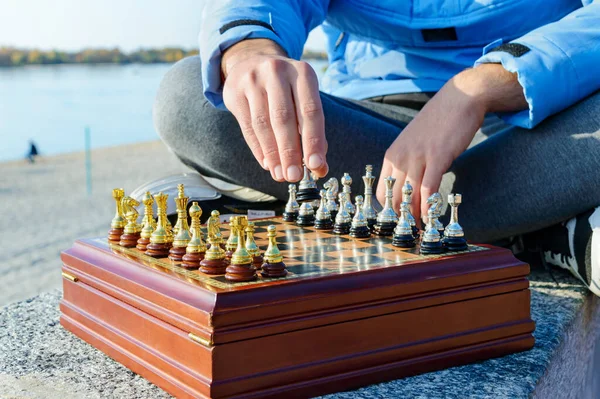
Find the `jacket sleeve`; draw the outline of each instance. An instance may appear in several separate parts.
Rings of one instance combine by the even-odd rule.
[[[263,38],[271,39],[281,46],[291,58],[298,59],[302,56],[304,44],[310,31],[323,22],[326,16],[329,0],[211,0],[206,6],[203,12],[201,31],[199,37],[200,53],[204,94],[208,101],[219,108],[224,108],[222,96],[221,63],[222,54],[226,49],[239,42],[246,39]]]
[[[549,116],[564,109],[594,92],[600,88],[600,1],[584,0],[584,6],[572,12],[560,20],[538,28],[511,42],[491,49],[484,49],[484,55],[476,61],[475,65],[483,63],[501,63],[506,70],[517,73],[519,82],[523,88],[525,97],[529,105],[529,110],[499,115],[508,123],[530,129]]]

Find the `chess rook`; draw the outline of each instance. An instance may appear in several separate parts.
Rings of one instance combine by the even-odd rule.
[[[269,244],[264,256],[265,261],[262,266],[261,276],[269,278],[274,278],[285,277],[287,274],[286,266],[283,261],[283,257],[277,245],[276,238],[277,234],[275,225],[269,225],[267,229],[268,233]]]
[[[364,215],[362,210],[363,202],[363,198],[360,194],[355,198],[356,204],[356,212],[352,220],[349,235],[354,238],[367,238],[371,236],[371,231],[369,227],[368,228],[368,223]]]
[[[415,239],[412,228],[407,218],[408,211],[408,203],[402,201],[400,211],[400,216],[397,224],[395,229],[392,241],[392,245],[403,248],[411,248],[415,246]]]
[[[314,201],[319,200],[319,192],[317,188],[316,182],[312,174],[304,164],[304,172],[303,179],[299,183],[299,187],[296,198],[299,203],[310,202]]]
[[[344,173],[343,177],[341,178],[341,182],[343,186],[344,202],[347,211],[350,215],[354,215],[355,211],[356,211],[354,206],[352,202],[351,190],[352,178],[348,173]]]
[[[314,225],[315,229],[320,230],[331,230],[333,227],[333,221],[327,205],[326,190],[322,189],[320,193],[321,198],[319,207],[317,211]]]
[[[315,222],[314,208],[312,206],[310,202],[304,202],[300,207],[298,217],[295,223],[299,226],[313,226]]]
[[[285,207],[285,211],[283,213],[283,220],[287,222],[295,222],[298,215],[299,205],[297,201],[296,194],[297,189],[295,184],[289,184],[288,188],[289,196],[288,201]]]
[[[110,243],[118,244],[123,233],[126,222],[123,212],[121,202],[124,196],[124,190],[121,188],[116,188],[112,190],[112,196],[116,203],[116,212],[111,222],[111,228],[108,233],[108,239]]]
[[[175,226],[173,230],[175,234],[173,241],[173,244],[169,252],[169,259],[176,261],[181,261],[183,256],[186,254],[186,248],[191,239],[190,231],[187,219],[187,205],[190,197],[185,196],[183,184],[178,184],[178,195],[174,200],[176,206],[178,218]]]
[[[339,185],[338,181],[335,177],[331,177],[323,186],[327,191],[326,195],[327,201],[327,207],[331,215],[331,219],[334,221],[339,209],[336,199],[338,195],[339,189]]]
[[[186,253],[183,255],[181,267],[189,269],[198,269],[207,249],[206,245],[203,240],[203,236],[200,219],[202,214],[202,210],[198,203],[199,202],[193,202],[189,210],[189,212],[191,219],[191,225],[190,230],[192,235],[190,240],[186,247]]]
[[[435,211],[432,206],[428,210],[428,222],[424,233],[421,242],[420,252],[425,255],[434,254],[438,254],[442,253],[443,249],[441,238],[439,231],[435,226],[435,220],[437,219]]]
[[[377,221],[373,228],[373,233],[380,236],[392,236],[398,220],[398,216],[393,209],[393,189],[396,179],[388,175],[384,180],[386,187],[385,202],[384,207],[381,212],[377,215]]]
[[[228,267],[227,265],[225,277],[228,281],[237,282],[251,281],[256,279],[256,270],[253,264],[253,259],[252,257],[246,248],[244,237],[244,232],[247,225],[247,218],[239,216],[233,222],[235,225],[235,232],[237,236],[237,241],[238,245],[236,250],[232,256]]]
[[[255,225],[253,221],[248,221],[247,226],[245,229],[246,235],[246,249],[252,257],[252,264],[259,270],[264,260],[263,256],[261,255],[261,251],[255,241],[254,235],[255,231]]]
[[[137,242],[136,248],[142,251],[146,251],[147,246],[150,242],[150,237],[152,233],[156,228],[156,220],[154,219],[153,210],[154,199],[149,191],[147,191],[142,201],[144,205],[144,215],[142,223],[142,229],[140,235],[140,237]]]
[[[458,221],[458,207],[462,201],[462,194],[448,194],[448,203],[451,207],[451,218],[449,223],[446,227],[444,233],[444,237],[442,241],[444,249],[451,251],[464,251],[468,249],[467,241],[464,236],[464,232],[462,227]]]
[[[363,212],[367,220],[368,225],[372,229],[377,221],[377,212],[374,207],[372,202],[373,200],[373,187],[375,179],[372,173],[373,169],[372,165],[366,165],[366,174],[362,177],[364,184],[365,188],[364,193],[364,199]]]
[[[137,222],[139,214],[135,208],[141,204],[138,201],[128,196],[122,199],[122,208],[127,223],[120,238],[119,245],[128,248],[132,248],[136,246],[137,242],[140,237],[141,227]]]
[[[172,244],[170,232],[168,231],[167,224],[167,215],[166,215],[168,195],[161,192],[154,197],[157,205],[157,214],[158,216],[157,227],[150,237],[150,242],[147,246],[146,255],[158,258],[167,257]]]
[[[402,188],[402,202],[406,203],[408,207],[408,212],[407,210],[406,218],[410,225],[415,239],[419,239],[419,231],[416,224],[416,221],[410,210],[410,208],[412,201],[413,188],[409,180],[406,180]]]
[[[203,259],[200,263],[200,271],[206,274],[213,275],[220,275],[225,273],[228,263],[225,252],[221,245],[223,241],[220,226],[220,215],[217,210],[213,210],[207,222],[207,239],[210,247],[206,252]]]
[[[349,214],[345,205],[346,198],[344,193],[339,193],[338,195],[340,203],[339,210],[335,218],[333,233],[341,235],[349,234],[352,220],[352,216]]]

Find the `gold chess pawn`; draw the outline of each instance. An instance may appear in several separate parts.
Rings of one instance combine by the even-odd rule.
[[[254,222],[248,221],[248,224],[245,230],[246,234],[246,248],[249,253],[253,259],[253,265],[258,269],[260,269],[264,259],[261,253],[261,251],[257,244],[256,244],[254,236],[255,228]]]
[[[239,216],[231,216],[229,223],[230,231],[228,239],[225,245],[226,257],[230,260],[233,254],[237,250],[238,244],[238,234],[237,230],[238,226],[237,220],[241,217]]]
[[[192,221],[190,229],[192,233],[192,237],[186,248],[186,253],[182,258],[182,267],[189,269],[196,269],[200,267],[200,262],[202,261],[207,250],[206,245],[203,241],[200,218],[202,214],[202,210],[196,201],[190,206],[189,213]]]
[[[146,251],[147,246],[150,242],[150,237],[156,228],[156,222],[154,218],[153,211],[154,198],[148,190],[145,195],[142,201],[144,205],[144,215],[140,237],[137,242],[136,248],[142,251]]]
[[[116,212],[111,222],[111,228],[108,233],[108,241],[115,244],[119,243],[121,235],[123,234],[126,223],[123,212],[121,202],[124,197],[124,190],[121,188],[116,188],[112,190],[112,196],[116,203]]]
[[[269,244],[264,256],[265,261],[262,266],[262,276],[272,278],[283,277],[287,275],[286,265],[283,261],[283,257],[277,245],[276,239],[277,235],[276,228],[274,225],[269,225],[267,229],[268,233]]]
[[[125,214],[125,216],[127,223],[120,238],[119,245],[123,247],[130,248],[135,247],[140,236],[141,226],[137,222],[139,214],[135,208],[141,204],[138,201],[128,196],[122,199],[122,209]]]
[[[167,216],[166,212],[167,206],[168,195],[161,192],[154,197],[157,204],[157,210],[158,218],[157,227],[150,237],[150,242],[147,246],[145,254],[157,258],[163,258],[168,256],[172,241],[168,231],[167,230]]]
[[[244,239],[244,231],[247,226],[247,218],[239,217],[234,220],[235,227],[235,231],[237,235],[237,241],[238,245],[236,250],[232,255],[229,267],[227,265],[225,277],[228,281],[239,282],[251,281],[256,279],[256,270],[252,263],[253,262],[253,258],[246,248],[246,243]]]
[[[207,239],[210,247],[205,254],[203,259],[200,263],[200,271],[210,275],[217,275],[224,274],[228,265],[228,261],[226,258],[225,250],[221,246],[223,241],[220,229],[220,215],[217,210],[213,210],[207,222]]]
[[[169,254],[169,259],[175,261],[181,261],[186,252],[186,248],[191,239],[190,230],[187,219],[187,205],[190,198],[185,196],[183,183],[178,185],[179,195],[174,200],[176,204],[178,217],[176,224],[173,230],[175,234]]]

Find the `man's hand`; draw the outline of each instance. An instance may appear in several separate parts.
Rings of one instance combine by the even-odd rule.
[[[274,180],[296,182],[302,178],[302,153],[307,167],[320,177],[326,176],[328,169],[326,161],[327,145],[324,128],[324,117],[319,92],[317,75],[307,62],[291,60],[275,42],[265,39],[244,40],[230,48],[223,55],[221,66],[224,79],[223,98],[225,104],[239,122],[244,137],[254,156],[263,168],[270,171]]]
[[[508,72],[499,64],[484,64],[456,75],[428,102],[413,120],[402,132],[386,152],[377,189],[377,198],[382,204],[385,196],[385,186],[382,180],[389,175],[396,178],[394,189],[394,209],[398,209],[402,200],[401,193],[405,180],[409,180],[414,189],[411,211],[417,221],[422,216],[426,217],[428,206],[426,202],[427,198],[439,189],[442,177],[457,157],[466,150],[483,121],[486,112],[514,111],[528,108],[522,89],[515,74]]]

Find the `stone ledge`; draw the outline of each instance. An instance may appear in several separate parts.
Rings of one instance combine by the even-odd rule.
[[[324,397],[331,399],[409,397],[525,398],[530,396],[547,398],[557,394],[556,388],[569,397],[585,397],[595,391],[592,384],[598,384],[588,366],[599,360],[600,300],[586,293],[586,289],[567,273],[560,270],[553,272],[556,282],[544,270],[534,270],[530,276],[532,296],[532,317],[537,324],[535,333],[536,345],[532,350],[500,358],[366,387],[350,392],[335,393]],[[9,305],[0,310],[0,397],[54,398],[58,399],[77,398],[170,398],[168,394],[122,366],[60,327],[58,305],[61,295],[61,291],[52,291],[27,300]]]

